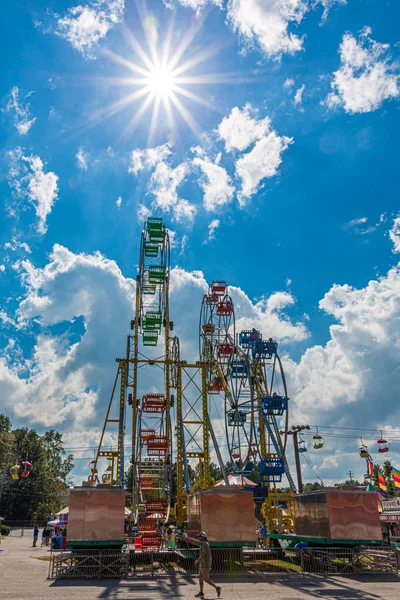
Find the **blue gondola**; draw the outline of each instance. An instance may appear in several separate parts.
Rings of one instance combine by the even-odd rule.
[[[239,333],[239,345],[243,347],[244,348],[251,348],[253,343],[258,340],[262,338],[261,332],[255,329],[251,329],[253,330],[245,330]]]
[[[238,411],[232,411],[228,413],[228,424],[229,426],[242,425],[246,422],[247,417],[247,413],[246,412],[241,410],[236,410]]]
[[[247,374],[247,366],[245,361],[241,359],[235,359],[237,360],[233,360],[230,364],[230,377],[235,378],[240,378]]]
[[[284,412],[288,410],[288,398],[285,396],[279,396],[275,394],[272,396],[266,396],[262,398],[262,412],[263,416],[283,416]]]
[[[252,347],[252,353],[253,359],[271,359],[273,355],[277,352],[278,343],[271,338],[268,340],[262,340],[260,339],[253,342]]]
[[[269,458],[262,459],[259,464],[258,467],[261,482],[268,482],[271,477],[275,481],[281,481],[283,475],[285,471],[284,459],[279,457],[267,457]]]

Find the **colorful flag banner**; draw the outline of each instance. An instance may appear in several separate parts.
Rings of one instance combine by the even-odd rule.
[[[373,475],[374,469],[372,460],[367,459],[367,471],[368,477],[372,477]],[[400,477],[400,472],[399,475]]]
[[[396,492],[400,492],[400,471],[394,468],[392,470],[395,488]]]
[[[379,469],[378,471],[378,481],[380,492],[384,495],[388,494],[387,493],[387,489],[386,482],[382,473]]]

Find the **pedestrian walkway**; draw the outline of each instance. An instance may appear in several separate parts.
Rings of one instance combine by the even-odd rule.
[[[49,548],[32,548],[32,538],[25,537],[19,538],[5,538],[2,542],[0,557],[0,600],[31,600],[36,597],[42,600],[87,600],[161,600],[168,599],[191,600],[198,591],[197,581],[169,578],[147,581],[88,580],[47,581]],[[310,600],[397,600],[400,596],[400,580],[397,576],[385,574],[354,577],[307,575],[290,575],[282,574],[265,579],[252,577],[251,581],[242,576],[233,576],[215,577],[216,582],[222,585],[221,599],[232,600]],[[217,599],[213,590],[207,590],[205,598],[209,600]]]

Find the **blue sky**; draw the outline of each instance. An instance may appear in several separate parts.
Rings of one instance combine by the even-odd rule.
[[[398,253],[400,249],[397,142],[400,126],[398,115],[399,5],[395,1],[362,0],[213,0],[148,1],[100,0],[73,4],[73,0],[44,1],[7,3],[0,26],[3,64],[0,96],[1,196],[0,278],[2,331],[1,335],[0,406],[18,423],[32,424],[39,429],[51,425],[65,431],[68,439],[96,440],[96,430],[102,420],[116,355],[122,354],[131,312],[141,227],[145,214],[161,214],[175,234],[171,265],[176,266],[172,296],[178,332],[189,351],[196,344],[197,310],[207,282],[224,277],[232,287],[240,319],[255,319],[266,335],[274,335],[281,343],[291,387],[293,418],[325,425],[396,429],[400,324]],[[341,455],[359,472],[363,467],[354,455],[359,439],[340,439],[314,459],[316,469],[327,480],[345,475]],[[176,55],[175,93],[160,88],[149,70],[153,50],[163,61],[167,39],[171,41],[167,68]],[[115,104],[148,86],[142,96],[118,111]],[[159,100],[161,107],[152,127],[153,106]],[[149,109],[132,122],[147,100]],[[385,403],[377,397],[385,390]]]

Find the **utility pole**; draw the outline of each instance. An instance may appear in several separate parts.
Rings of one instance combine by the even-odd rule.
[[[301,431],[310,429],[310,425],[300,425],[298,426],[292,426],[292,428],[286,431],[281,431],[280,434],[287,434],[293,436],[293,441],[295,462],[296,470],[298,485],[298,493],[303,493],[303,486],[300,461],[300,456],[298,444],[298,435]]]
[[[349,470],[348,475],[349,475],[349,479],[351,484],[354,483],[353,478],[353,474],[351,470]]]

